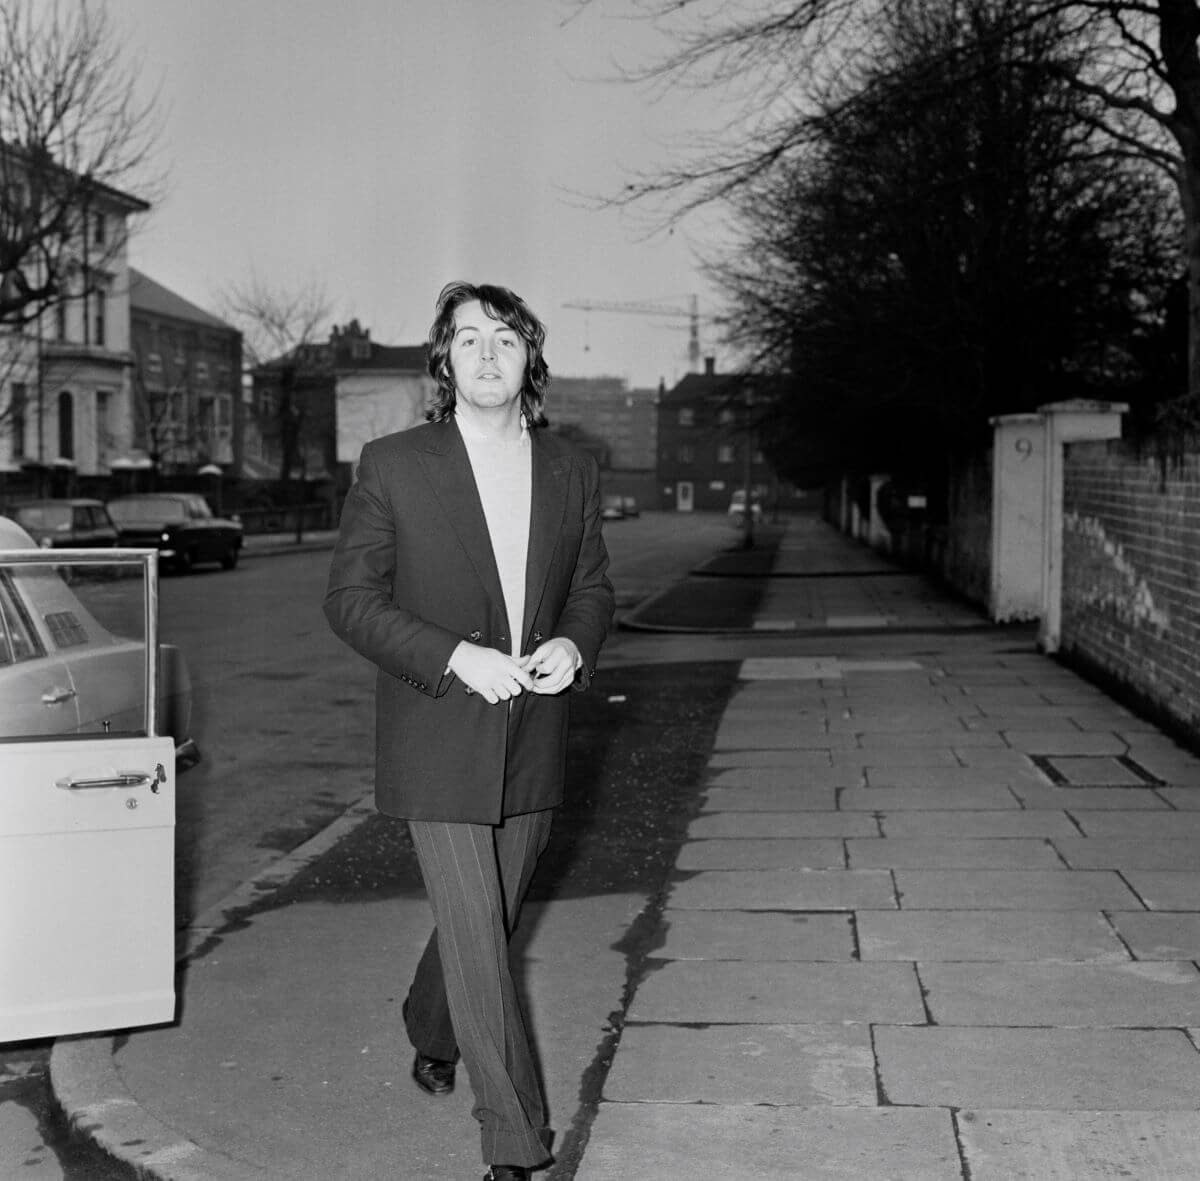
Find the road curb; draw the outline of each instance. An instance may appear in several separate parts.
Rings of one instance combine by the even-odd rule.
[[[141,1181],[262,1181],[271,1175],[258,1166],[233,1159],[193,1142],[141,1106],[129,1092],[113,1059],[118,1035],[107,1033],[55,1040],[50,1057],[50,1089],[73,1134],[89,1141],[103,1153],[132,1167]],[[365,794],[328,825],[290,853],[278,858],[200,915],[185,930],[175,952],[180,965],[203,951],[240,912],[286,883],[375,814],[372,792]]]

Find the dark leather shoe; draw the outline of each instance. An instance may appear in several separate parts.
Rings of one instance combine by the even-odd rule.
[[[445,1095],[453,1091],[455,1082],[455,1062],[432,1057],[416,1052],[412,1070],[412,1076],[417,1085],[423,1090],[432,1095]]]
[[[531,1171],[529,1167],[506,1165],[492,1165],[482,1181],[531,1181]]]

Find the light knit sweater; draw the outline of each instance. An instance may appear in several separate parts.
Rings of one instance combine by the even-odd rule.
[[[523,425],[518,439],[507,440],[486,434],[462,416],[456,414],[456,421],[465,445],[483,508],[501,584],[510,630],[511,656],[519,657],[524,623],[524,603],[532,492],[531,446],[528,429]]]

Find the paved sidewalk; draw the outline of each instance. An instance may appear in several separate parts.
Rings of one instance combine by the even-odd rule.
[[[549,1031],[548,1087],[574,1095],[610,1013],[614,1050],[576,1178],[580,1181],[679,1181],[704,1176],[786,1181],[1064,1181],[1195,1181],[1200,1165],[1200,761],[1033,646],[1031,628],[991,628],[975,612],[810,519],[798,519],[786,534],[752,634],[720,639],[725,658],[740,660],[738,686],[721,720],[696,814],[667,889],[654,901],[622,896],[546,903],[526,955],[535,1000],[560,980],[574,981],[581,1021]],[[56,1091],[75,1121],[150,1177],[202,1181],[478,1177],[463,1087],[443,1106],[384,1089],[407,1048],[379,1037],[369,998],[402,986],[420,943],[395,943],[404,900],[342,907],[296,906],[257,917],[249,930],[220,929],[236,898],[203,919],[192,939],[218,938],[191,962],[181,1026],[114,1044],[108,1037],[59,1042],[52,1061]],[[635,919],[652,930],[623,1012],[613,950]],[[362,978],[326,992],[327,966],[355,955]],[[275,870],[275,882],[321,856],[335,832]],[[663,639],[702,659],[714,637]],[[272,888],[270,880],[247,885],[242,902]],[[367,813],[365,802],[341,822],[345,831]],[[406,1137],[405,1165],[388,1155]]]

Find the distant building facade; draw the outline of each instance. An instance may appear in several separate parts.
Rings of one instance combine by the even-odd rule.
[[[753,379],[738,375],[718,375],[710,358],[703,373],[691,373],[659,397],[657,408],[657,507],[679,511],[727,511],[733,491],[744,487],[748,476],[753,496],[769,497],[775,478],[752,431],[747,431],[748,405],[753,393]]]
[[[294,473],[308,480],[329,480],[339,497],[349,488],[363,445],[372,438],[409,428],[423,420],[436,392],[436,384],[425,370],[425,345],[393,346],[372,342],[369,331],[355,319],[346,324],[334,327],[327,342],[302,345],[286,357],[267,362],[252,373],[252,402],[257,467],[264,478],[278,478],[282,470],[284,435],[290,417],[284,400],[291,399],[290,416],[297,432],[292,446],[301,461]],[[285,379],[295,384],[290,394],[284,389]]]
[[[131,267],[129,287],[130,330],[133,358],[134,449],[126,458],[133,467],[147,461],[163,474],[186,474],[212,463],[229,475],[242,474],[244,435],[241,399],[243,341],[241,332]]]
[[[46,244],[53,263],[29,263],[27,279],[33,287],[45,282],[47,271],[56,277],[60,294],[48,307],[19,325],[0,326],[0,467],[8,494],[67,494],[77,490],[79,479],[94,482],[108,478],[112,463],[134,444],[129,326],[128,217],[149,210],[147,202],[99,183],[86,187],[86,201],[56,240]],[[16,193],[21,187],[21,162],[17,153],[7,153],[5,178]]]

